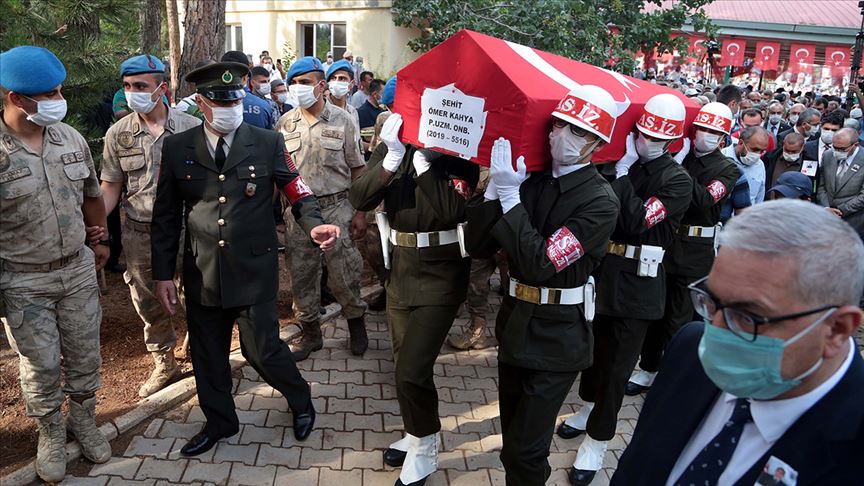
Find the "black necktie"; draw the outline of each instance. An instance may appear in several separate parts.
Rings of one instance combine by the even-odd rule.
[[[216,146],[214,160],[218,170],[220,171],[222,170],[226,160],[225,147],[225,143],[224,138],[220,137]]]
[[[676,486],[703,485],[715,485],[726,468],[737,445],[745,425],[752,420],[749,401],[740,397],[736,402],[731,418],[726,423],[721,431],[712,439],[708,443],[690,463],[675,483]]]

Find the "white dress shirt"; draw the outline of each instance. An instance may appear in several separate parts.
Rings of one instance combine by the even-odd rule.
[[[845,359],[839,368],[823,383],[804,395],[782,400],[750,400],[753,421],[744,426],[739,442],[726,468],[719,478],[717,486],[732,485],[751,469],[752,467],[801,416],[836,386],[848,369],[856,350],[855,341],[850,338],[850,348]],[[737,397],[725,392],[720,394],[696,431],[680,455],[666,482],[666,486],[672,486],[692,461],[710,441],[716,436],[731,417]]]
[[[215,149],[218,143],[220,136],[209,129],[205,125],[204,131],[209,154],[215,159]],[[224,150],[226,158],[230,152],[230,148],[233,142],[234,137],[236,133],[236,129],[222,137],[224,141]]]
[[[749,166],[741,162],[735,151],[737,143],[721,149],[721,153],[732,159],[748,182],[751,206],[764,201],[765,191],[765,180],[766,176],[764,163],[761,159],[754,164]]]

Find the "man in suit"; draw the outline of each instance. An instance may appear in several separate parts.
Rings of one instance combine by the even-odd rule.
[[[819,129],[819,124],[821,119],[821,115],[818,110],[808,108],[802,112],[795,122],[794,127],[783,132],[779,132],[777,136],[777,147],[782,147],[784,138],[791,133],[796,132],[803,136],[805,141],[816,140]]]
[[[764,122],[763,127],[770,132],[776,143],[777,135],[780,133],[792,128],[791,125],[787,124],[784,120],[785,109],[782,103],[775,101],[768,105],[768,119]]]
[[[276,300],[278,285],[278,243],[272,211],[274,186],[284,191],[292,207],[293,216],[324,252],[332,249],[341,233],[338,227],[324,224],[315,196],[299,176],[280,134],[243,123],[244,90],[241,81],[248,73],[247,65],[224,61],[200,68],[187,74],[186,80],[196,84],[198,105],[204,117],[204,125],[166,138],[162,150],[162,159],[151,226],[152,265],[156,296],[169,314],[174,315],[177,296],[173,278],[181,231],[185,221],[183,276],[192,359],[199,401],[208,423],[181,450],[182,455],[196,456],[212,448],[219,439],[235,435],[240,428],[231,393],[232,383],[228,361],[233,323],[238,323],[242,354],[258,373],[286,398],[293,413],[294,436],[298,441],[307,438],[314,424],[315,415],[308,383],[301,377],[287,345],[279,339]]]
[[[803,151],[804,147],[804,139],[799,133],[792,133],[785,138],[780,150],[776,150],[766,154],[763,158],[766,174],[765,180],[766,190],[774,186],[779,178],[783,173],[792,171],[805,173],[815,181],[815,175],[818,170],[818,165],[804,165]]]
[[[833,138],[836,132],[842,128],[845,118],[844,114],[838,111],[825,114],[821,119],[820,131],[818,138],[807,142],[804,149],[805,160],[816,160],[822,166],[825,154],[831,151],[831,146]]]
[[[785,198],[754,206],[733,219],[720,235],[720,248],[709,276],[691,285],[694,306],[706,322],[684,326],[670,345],[663,368],[646,399],[631,442],[620,459],[610,485],[754,484],[766,468],[780,468],[800,486],[861,483],[859,460],[864,454],[864,364],[852,336],[861,323],[861,309],[856,305],[864,287],[864,246],[851,228],[812,203]]]
[[[858,141],[857,132],[849,128],[844,128],[836,132],[832,141],[832,149],[824,154],[822,176],[817,192],[817,200],[819,204],[825,207],[851,225],[864,238],[864,179],[864,151],[860,150]]]

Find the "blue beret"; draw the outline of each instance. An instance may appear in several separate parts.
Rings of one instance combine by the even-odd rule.
[[[397,81],[397,76],[394,76],[389,79],[385,85],[381,98],[380,102],[388,106],[392,106],[394,102],[395,98],[396,85]]]
[[[326,75],[327,81],[334,75],[336,71],[341,70],[347,71],[352,79],[354,79],[354,70],[352,65],[348,61],[343,59],[333,63],[327,71]]]
[[[297,60],[290,66],[286,76],[286,81],[289,85],[294,76],[298,76],[315,71],[319,71],[323,74],[325,73],[322,62],[315,57],[311,56],[307,56]]]
[[[64,82],[67,75],[66,69],[60,60],[50,51],[41,47],[29,46],[19,46],[4,52],[0,53],[0,86],[10,91],[26,95],[34,95],[44,93],[52,90]]]
[[[165,68],[161,60],[154,56],[147,54],[130,57],[120,65],[120,77],[135,75],[153,73],[165,73]]]

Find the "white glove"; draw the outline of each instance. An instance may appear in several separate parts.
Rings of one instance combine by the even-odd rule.
[[[510,142],[504,138],[500,138],[493,143],[490,167],[490,185],[495,185],[504,214],[521,202],[519,194],[519,187],[528,177],[523,155],[516,160],[516,170],[513,169],[511,147]]]
[[[626,151],[623,157],[615,164],[616,178],[619,178],[627,175],[631,167],[639,158],[635,145],[635,135],[631,132],[626,139]]]
[[[683,137],[683,147],[673,158],[678,164],[682,164],[685,158],[690,151],[691,147],[691,142],[689,137]]]
[[[416,172],[417,176],[419,176],[426,172],[431,166],[431,164],[427,158],[423,150],[421,149],[414,152],[412,161]]]
[[[390,172],[395,173],[402,161],[406,152],[406,148],[399,139],[398,133],[402,125],[402,120],[401,115],[395,113],[390,115],[383,125],[379,137],[382,143],[387,146],[388,151],[382,162],[383,168]]]
[[[499,198],[498,194],[498,190],[494,182],[490,177],[487,183],[487,186],[484,193],[484,199],[488,201],[497,200]]]

